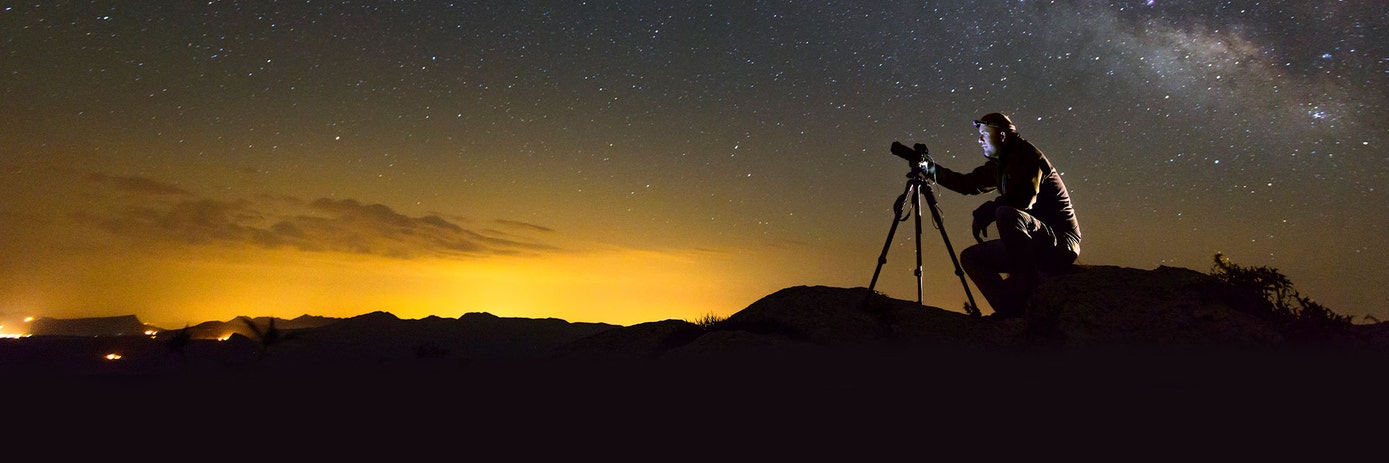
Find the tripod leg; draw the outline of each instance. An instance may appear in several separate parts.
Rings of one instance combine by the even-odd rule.
[[[966,307],[967,314],[973,316],[979,316],[980,312],[970,290],[963,270],[947,234],[938,208],[936,199],[928,187],[925,193],[936,226],[939,230],[945,245],[954,265],[955,272],[961,283],[968,299],[968,303]]]
[[[922,245],[921,241],[922,229],[922,221],[920,205],[921,191],[919,187],[915,186],[911,189],[913,193],[912,199],[915,219],[916,245],[916,266],[914,270],[914,275],[916,276],[918,289],[918,297],[917,302],[924,305],[924,283],[922,259]]]
[[[887,255],[897,228],[901,220],[899,219],[906,195],[913,191],[909,185],[908,191],[898,198],[894,204],[894,212],[893,221],[884,244],[880,255],[878,259],[877,265],[870,284],[868,294],[871,298],[882,268],[887,261]]]

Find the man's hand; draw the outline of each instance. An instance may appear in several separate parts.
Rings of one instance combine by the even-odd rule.
[[[975,221],[973,227],[973,235],[978,243],[983,243],[987,235],[988,223],[982,223],[978,221]]]
[[[988,201],[973,211],[972,231],[973,235],[977,242],[983,243],[987,235],[988,226],[995,221],[997,207],[993,201]]]

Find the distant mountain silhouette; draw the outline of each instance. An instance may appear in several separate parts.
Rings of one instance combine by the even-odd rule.
[[[239,319],[224,321],[208,321],[187,327],[190,335],[196,339],[213,339],[222,338],[235,334],[239,334],[243,336],[253,336],[251,330]],[[285,319],[272,317],[246,317],[257,326],[268,326],[273,318],[276,328],[284,330],[301,330],[321,327],[340,321],[340,318],[304,315],[291,319]],[[165,328],[160,331],[173,331]]]
[[[34,320],[29,328],[29,333],[38,336],[125,336],[142,335],[148,330],[153,328],[143,323],[134,315],[122,316],[78,318],[63,319],[46,317],[40,317]]]

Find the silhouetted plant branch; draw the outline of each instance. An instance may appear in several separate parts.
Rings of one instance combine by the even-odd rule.
[[[1214,262],[1211,274],[1234,290],[1237,305],[1255,312],[1294,322],[1308,322],[1318,324],[1348,325],[1352,321],[1350,316],[1337,314],[1308,297],[1301,296],[1293,287],[1292,282],[1275,268],[1267,267],[1248,267],[1235,264],[1222,254],[1217,252],[1214,256]]]
[[[165,337],[165,346],[170,350],[178,354],[181,360],[181,363],[186,370],[189,363],[187,352],[187,348],[192,339],[192,334],[187,323],[182,329],[169,333],[159,333],[159,335]]]
[[[727,317],[720,317],[712,313],[709,313],[691,322],[694,324],[705,330],[709,330],[719,323],[725,320]]]
[[[174,331],[170,333],[160,333],[167,335],[165,345],[172,351],[182,354],[186,354],[186,349],[191,340],[192,336],[188,325],[186,324],[182,329]]]
[[[258,357],[263,357],[268,351],[270,347],[276,345],[293,338],[293,334],[284,332],[276,328],[273,317],[269,318],[267,327],[263,330],[255,324],[253,320],[245,316],[238,317],[250,330],[259,346]]]

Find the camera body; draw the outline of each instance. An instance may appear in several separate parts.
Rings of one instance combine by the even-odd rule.
[[[929,151],[925,144],[917,143],[911,149],[899,142],[894,141],[891,146],[891,153],[909,162],[915,168],[919,167],[920,165],[929,161]]]

